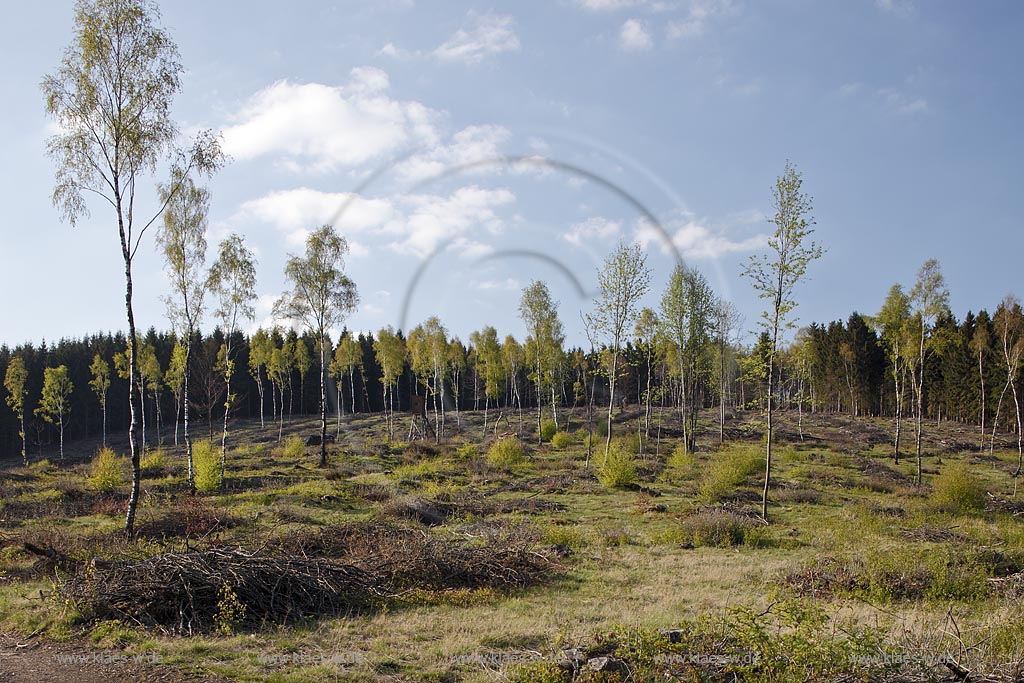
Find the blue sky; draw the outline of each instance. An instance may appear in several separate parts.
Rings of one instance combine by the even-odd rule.
[[[546,280],[559,302],[570,343],[584,342],[579,312],[589,310],[598,264],[619,240],[645,244],[653,274],[648,305],[656,306],[674,262],[636,204],[657,217],[684,258],[705,273],[718,292],[735,301],[751,330],[761,306],[740,274],[742,261],[764,246],[773,181],[790,158],[804,174],[805,188],[814,198],[818,240],[827,250],[799,291],[801,322],[824,321],[877,310],[894,281],[909,286],[925,258],[941,260],[956,315],[995,305],[1007,292],[1021,293],[1024,137],[1019,130],[1024,91],[1024,4],[866,0],[832,3],[797,0],[562,0],[490,4],[393,0],[361,3],[180,1],[162,3],[163,22],[178,44],[186,71],[174,111],[184,134],[203,128],[220,130],[232,163],[211,180],[210,251],[230,230],[242,233],[259,258],[258,324],[270,324],[270,306],[285,286],[281,273],[288,253],[300,252],[306,232],[331,219],[353,245],[346,266],[363,299],[348,325],[366,331],[438,317],[461,339],[485,324],[524,337],[516,310],[521,289],[533,279]],[[12,7],[0,31],[0,52],[6,65],[0,131],[6,162],[0,169],[0,257],[8,294],[0,302],[0,343],[14,344],[126,328],[117,230],[109,212],[94,202],[92,216],[72,229],[49,203],[54,168],[44,149],[52,125],[45,116],[38,82],[56,67],[72,32],[72,3],[54,1]],[[140,327],[168,328],[161,299],[168,287],[151,235],[136,262],[136,316]],[[521,164],[497,163],[503,157],[527,157]]]

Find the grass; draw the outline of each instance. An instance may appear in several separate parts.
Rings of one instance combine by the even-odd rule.
[[[616,641],[612,652],[629,662],[638,680],[666,680],[656,657],[678,651],[658,639],[658,629],[689,628],[691,649],[727,628],[738,634],[737,647],[759,648],[764,658],[790,648],[760,680],[792,680],[822,675],[809,662],[852,652],[835,634],[862,633],[871,646],[910,648],[905,638],[916,633],[918,651],[944,652],[951,646],[950,608],[963,632],[975,633],[977,665],[1010,657],[1024,636],[1021,611],[1007,577],[1024,551],[1024,531],[1012,508],[1014,452],[998,450],[994,461],[941,450],[942,431],[926,442],[925,487],[912,486],[913,462],[894,465],[872,431],[888,429],[888,421],[805,418],[806,442],[780,443],[773,476],[771,528],[752,520],[759,501],[763,454],[758,432],[718,449],[713,415],[702,416],[696,453],[685,453],[673,432],[678,417],[666,410],[659,457],[653,454],[654,433],[641,457],[636,441],[614,440],[616,452],[634,471],[621,485],[601,482],[603,442],[598,442],[590,469],[584,469],[584,439],[555,432],[550,443],[527,448],[515,438],[479,440],[482,415],[463,411],[461,431],[449,442],[388,442],[381,416],[359,416],[331,456],[332,470],[320,470],[298,435],[315,431],[315,421],[288,423],[284,444],[275,444],[277,427],[241,424],[232,433],[225,490],[197,498],[205,508],[187,508],[182,450],[166,444],[145,469],[139,525],[159,530],[136,547],[139,556],[186,546],[182,528],[207,529],[211,515],[224,522],[188,537],[190,547],[214,544],[250,547],[298,529],[319,530],[333,524],[378,518],[394,500],[516,502],[516,511],[470,514],[457,507],[436,527],[403,518],[417,533],[479,540],[486,524],[527,524],[536,529],[536,550],[556,548],[565,555],[563,571],[545,585],[513,591],[478,590],[414,591],[377,612],[305,622],[293,627],[238,632],[236,606],[222,594],[221,633],[179,639],[112,621],[85,623],[74,608],[37,597],[53,590],[50,581],[34,572],[21,540],[59,547],[76,556],[118,558],[127,550],[113,542],[122,514],[101,509],[86,461],[10,468],[0,478],[0,630],[83,641],[96,647],[152,652],[197,674],[212,671],[233,680],[312,681],[398,680],[439,681],[541,680],[553,670],[521,672],[515,667],[530,653],[558,654],[561,647]],[[825,557],[857,580],[819,595],[797,590],[785,579]],[[635,427],[635,414],[616,424],[617,435]],[[992,508],[988,493],[1005,502],[1005,508]]]

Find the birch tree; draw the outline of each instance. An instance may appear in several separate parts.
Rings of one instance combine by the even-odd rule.
[[[1000,400],[1000,404],[1007,390],[1011,391],[1014,403],[1018,448],[1018,465],[1013,475],[1015,479],[1020,476],[1024,454],[1021,408],[1016,386],[1024,351],[1024,318],[1019,301],[1013,295],[1007,295],[994,315],[994,325],[1006,368],[1007,378]],[[995,426],[993,432],[993,443],[995,436]]]
[[[265,391],[263,379],[273,351],[273,343],[266,331],[261,328],[255,332],[250,340],[249,351],[249,370],[256,383],[259,397],[259,411],[261,428],[265,428]],[[273,386],[270,391],[273,392]]]
[[[133,305],[133,264],[145,233],[158,219],[176,189],[173,185],[148,213],[137,208],[136,187],[155,174],[161,161],[177,156],[180,179],[195,172],[210,173],[224,161],[216,139],[210,132],[201,133],[188,151],[173,151],[179,133],[171,117],[172,102],[180,89],[182,68],[174,41],[160,25],[159,9],[150,0],[80,0],[75,7],[74,35],[56,71],[43,79],[42,86],[47,111],[61,130],[47,141],[48,152],[57,165],[53,203],[73,226],[88,213],[87,196],[97,197],[111,210],[116,221],[125,276],[125,304],[128,326],[129,444],[132,466],[132,485],[125,521],[125,533],[132,535],[141,482],[140,454],[136,441],[139,409],[136,402],[138,380],[137,337]]]
[[[342,335],[335,350],[334,358],[331,365],[331,374],[339,380],[338,389],[338,431],[340,435],[340,419],[343,412],[343,393],[341,389],[341,381],[347,373],[350,387],[351,413],[355,413],[355,400],[354,377],[356,370],[363,371],[362,364],[362,348],[347,329]]]
[[[184,384],[185,349],[177,339],[172,351],[168,368],[164,376],[164,382],[171,391],[175,399],[175,412],[174,445],[179,446],[179,427],[183,400]]]
[[[406,350],[404,340],[389,326],[379,331],[373,345],[376,359],[381,368],[381,381],[384,391],[384,407],[389,433],[389,439],[394,439],[394,396],[398,381],[404,369]]]
[[[908,341],[911,330],[910,300],[900,285],[894,284],[890,290],[881,310],[874,320],[879,330],[882,341],[889,359],[889,368],[894,382],[895,396],[895,428],[893,457],[895,463],[899,464],[900,454],[901,431],[903,418],[905,383],[908,359]]]
[[[27,455],[25,421],[24,415],[27,392],[26,386],[28,375],[24,360],[19,356],[13,356],[10,361],[5,374],[4,385],[8,393],[6,400],[7,404],[17,417],[19,424],[19,436],[22,442],[21,453],[24,465],[27,465]]]
[[[319,344],[321,390],[320,403],[320,467],[327,467],[326,435],[327,431],[327,403],[326,392],[328,365],[326,357],[330,343],[328,336],[331,327],[340,326],[357,305],[358,297],[355,284],[344,272],[344,257],[348,252],[348,245],[344,237],[339,236],[331,225],[325,225],[310,234],[306,242],[305,256],[290,256],[285,269],[285,276],[291,287],[274,305],[274,311],[277,316],[299,321],[314,335]]]
[[[60,462],[64,460],[64,437],[65,426],[71,410],[70,398],[73,390],[73,385],[70,379],[67,366],[62,365],[44,370],[44,378],[40,403],[34,413],[51,424],[58,426],[60,443]]]
[[[235,367],[233,341],[243,321],[253,321],[255,317],[254,302],[256,298],[256,263],[254,255],[246,246],[242,237],[233,232],[219,244],[217,259],[210,268],[209,279],[209,288],[218,301],[215,315],[224,334],[225,341],[223,346],[225,394],[224,413],[221,446],[219,485],[223,489],[226,463],[226,450],[229,417],[237,396],[230,389]]]
[[[703,275],[694,269],[678,264],[673,272],[661,301],[660,322],[664,338],[674,346],[681,386],[680,416],[684,434],[684,448],[691,453],[695,448],[695,435],[697,419],[703,398],[700,390],[710,374],[709,354],[715,326],[716,299],[712,290]]]
[[[599,298],[594,302],[595,310],[588,318],[588,328],[593,329],[599,338],[603,339],[611,354],[609,369],[609,387],[608,430],[606,441],[605,458],[610,450],[615,392],[617,380],[619,355],[627,333],[635,323],[639,301],[650,289],[650,271],[647,267],[645,254],[638,245],[628,246],[620,243],[616,250],[608,257],[598,274]]]
[[[107,395],[110,385],[110,365],[99,354],[95,354],[93,361],[89,368],[92,378],[89,383],[101,406],[102,414],[102,446],[106,448],[107,418]]]
[[[949,295],[938,261],[930,258],[923,264],[918,273],[916,282],[910,294],[910,300],[913,316],[911,323],[916,348],[916,356],[911,366],[916,402],[916,458],[917,462],[916,483],[919,487],[922,482],[922,446],[925,379],[925,370],[928,355],[935,350],[941,342],[934,334],[935,323],[939,316],[948,311],[948,301]]]
[[[988,317],[983,312],[978,316],[974,331],[968,345],[972,355],[976,356],[980,383],[979,416],[981,436],[981,451],[984,451],[986,431],[986,401],[987,395],[985,381],[985,358],[992,350],[992,341],[988,323]]]
[[[537,436],[539,445],[542,439],[541,429],[543,397],[543,389],[547,378],[553,381],[557,363],[564,341],[564,334],[562,324],[558,317],[557,308],[558,304],[552,298],[546,284],[540,281],[533,281],[523,291],[519,307],[519,314],[527,328],[529,335],[525,346],[531,347],[531,352],[524,354],[532,366],[536,388],[537,406]],[[557,413],[553,399],[552,408],[557,423]]]
[[[770,220],[775,226],[775,231],[768,241],[769,255],[752,255],[743,272],[744,276],[750,279],[759,297],[769,304],[761,315],[760,325],[767,335],[767,391],[765,399],[765,411],[767,420],[765,474],[762,501],[762,517],[766,520],[772,461],[774,404],[776,359],[781,336],[785,330],[793,328],[796,322],[789,318],[798,303],[794,298],[796,285],[805,278],[807,266],[822,255],[822,248],[810,239],[815,224],[811,197],[802,191],[802,175],[788,161],[782,175],[778,177],[772,190],[774,214]]]
[[[186,451],[187,469],[187,483],[190,491],[195,493],[195,477],[190,422],[189,382],[192,362],[192,344],[204,311],[205,297],[209,286],[205,265],[207,245],[206,233],[209,204],[209,191],[198,186],[189,177],[179,177],[170,185],[160,186],[160,195],[167,200],[161,228],[157,235],[157,243],[165,260],[165,270],[171,285],[171,294],[165,297],[168,317],[184,349],[183,384],[183,437]]]

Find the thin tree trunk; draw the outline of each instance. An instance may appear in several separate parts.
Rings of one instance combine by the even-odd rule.
[[[321,330],[320,336],[321,390],[321,406],[320,415],[321,419],[320,440],[320,459],[319,466],[323,468],[327,466],[327,450],[326,446],[327,424],[327,400],[326,389],[327,379],[326,346],[327,341],[325,333]]]
[[[183,375],[183,438],[185,443],[187,463],[187,483],[190,493],[196,493],[192,443],[189,429],[190,425],[189,394],[189,381],[191,354],[191,344],[192,338],[191,331],[188,331],[185,349],[185,357]]]

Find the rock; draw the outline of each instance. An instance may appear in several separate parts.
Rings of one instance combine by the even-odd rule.
[[[559,668],[574,673],[579,671],[587,662],[587,658],[583,650],[579,648],[566,648],[561,651],[562,657],[557,664]]]
[[[595,672],[618,672],[622,673],[626,672],[626,668],[623,662],[607,656],[590,658],[587,662],[587,670]]]
[[[682,642],[684,633],[681,629],[663,629],[658,632],[669,639],[669,642],[674,644]]]

